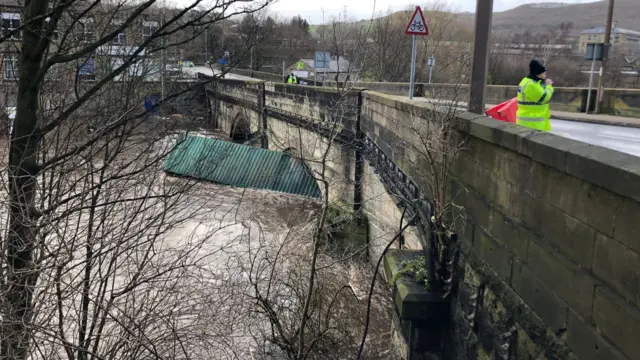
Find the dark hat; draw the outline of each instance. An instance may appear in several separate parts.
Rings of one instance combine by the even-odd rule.
[[[534,59],[530,62],[529,67],[529,71],[531,75],[538,75],[543,73],[546,72],[546,69],[544,65],[543,65],[538,61]]]

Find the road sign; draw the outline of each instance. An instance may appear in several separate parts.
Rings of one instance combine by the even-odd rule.
[[[313,67],[317,69],[323,69],[328,68],[330,63],[331,57],[329,52],[320,51],[316,51],[314,57],[314,63]]]
[[[416,36],[418,35],[427,36],[429,33],[427,25],[424,16],[420,7],[417,5],[415,11],[408,24],[405,30],[405,34],[412,35],[412,56],[411,60],[410,81],[409,98],[412,99],[414,92],[414,83],[416,62],[417,46]]]
[[[427,25],[423,14],[421,8],[417,6],[415,11],[409,22],[405,31],[405,34],[410,35],[428,35],[429,33]]]
[[[304,70],[305,66],[305,63],[301,61],[298,61],[296,64],[296,69],[299,70]]]
[[[588,60],[595,61],[593,60],[602,61],[605,56],[605,44],[601,43],[588,43],[586,48],[585,59],[586,60]]]

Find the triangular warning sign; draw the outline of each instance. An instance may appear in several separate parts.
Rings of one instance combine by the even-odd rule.
[[[412,35],[428,35],[429,33],[427,25],[423,14],[420,7],[418,5],[405,31],[405,34]]]

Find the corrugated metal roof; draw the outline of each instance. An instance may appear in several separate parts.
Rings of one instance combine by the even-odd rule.
[[[352,68],[351,69],[349,61],[343,58],[342,56],[337,59],[331,59],[329,63],[329,68],[315,68],[313,67],[314,63],[314,59],[301,59],[300,61],[304,62],[311,68],[313,68],[318,72],[327,72],[331,73],[340,72],[340,73],[353,72],[356,70]]]
[[[164,167],[165,172],[238,187],[247,188],[264,189],[308,197],[319,198],[321,194],[318,184],[304,164],[298,160],[285,153],[242,145],[222,140],[196,136],[188,136],[173,149],[166,160]]]
[[[611,29],[612,34],[622,34],[640,36],[640,32],[638,31],[620,28],[615,27]],[[606,30],[605,27],[600,27],[598,28],[588,29],[581,32],[581,34],[604,34]]]

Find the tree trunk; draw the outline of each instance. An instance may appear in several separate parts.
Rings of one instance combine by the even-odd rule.
[[[9,229],[6,246],[7,266],[4,282],[5,303],[2,309],[2,331],[0,343],[0,358],[8,360],[27,359],[29,352],[29,334],[32,315],[32,296],[37,276],[36,268],[33,263],[33,255],[36,243],[37,225],[37,217],[35,209],[36,177],[38,172],[37,155],[40,138],[37,116],[41,83],[37,78],[43,58],[40,44],[42,23],[48,4],[46,0],[25,1],[25,14],[22,48],[20,57],[18,94],[17,106],[13,132],[11,137],[9,157]]]

